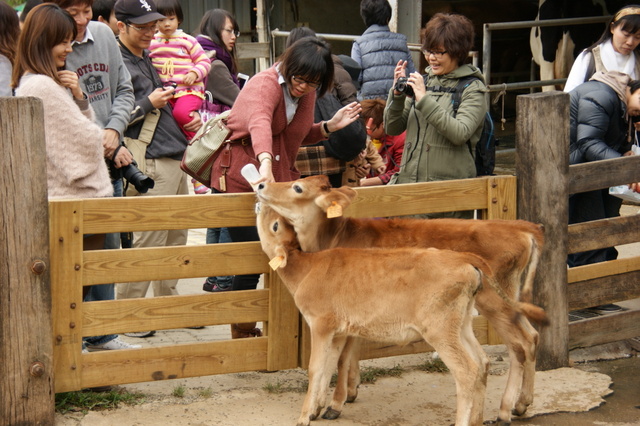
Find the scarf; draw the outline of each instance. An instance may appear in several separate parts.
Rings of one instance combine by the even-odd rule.
[[[607,40],[606,42],[600,45],[601,54],[600,55],[603,64],[607,70],[618,70],[632,77],[632,79],[636,79],[640,77],[635,75],[636,60],[634,52],[632,52],[628,55],[624,55],[619,53],[614,50],[611,40]]]
[[[220,60],[225,64],[229,71],[235,84],[240,88],[240,84],[238,80],[237,75],[233,70],[233,63],[232,58],[230,54],[227,49],[219,45],[212,41],[210,37],[203,35],[199,35],[195,38],[200,44],[204,50],[208,52],[213,51],[215,52],[215,56],[211,58],[212,61],[216,60]]]

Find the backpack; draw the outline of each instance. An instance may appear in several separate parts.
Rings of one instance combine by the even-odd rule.
[[[487,112],[484,118],[481,135],[476,145],[475,153],[474,157],[476,166],[477,176],[492,175],[495,167],[495,154],[497,142],[495,136],[493,121],[489,112]],[[459,80],[455,88],[440,87],[442,86],[426,87],[427,91],[440,92],[452,93],[453,116],[456,117],[464,89],[474,80],[479,80],[480,77],[470,76]],[[471,145],[471,141],[466,141],[470,152],[473,156]]]

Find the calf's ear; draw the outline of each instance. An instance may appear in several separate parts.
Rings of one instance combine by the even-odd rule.
[[[281,259],[279,263],[279,267],[285,267],[287,263],[288,256],[288,252],[287,251],[282,245],[278,245],[275,250],[276,257]]]
[[[339,205],[342,209],[346,209],[351,203],[357,194],[356,191],[349,187],[345,186],[338,188],[333,188],[329,193],[318,196],[315,200],[315,204],[319,207],[325,212],[332,206]]]

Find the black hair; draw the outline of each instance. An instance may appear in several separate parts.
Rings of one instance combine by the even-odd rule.
[[[294,43],[286,49],[281,58],[280,67],[279,71],[284,77],[288,85],[291,84],[291,80],[293,76],[297,76],[309,81],[319,82],[318,97],[322,96],[331,89],[334,77],[334,66],[330,49],[327,43],[316,38],[310,37],[304,37]]]
[[[217,45],[226,49],[224,42],[222,40],[222,32],[224,29],[226,24],[226,20],[229,19],[233,26],[234,31],[239,32],[239,26],[236,20],[232,14],[226,10],[217,8],[213,9],[207,10],[203,16],[196,33],[208,37]],[[236,48],[234,44],[233,50],[229,53],[232,59],[232,72],[237,73],[237,59]]]
[[[631,94],[635,93],[636,91],[640,89],[640,80],[632,80],[626,85],[630,88]]]
[[[297,27],[291,30],[286,40],[285,48],[287,48],[300,39],[307,37],[316,37],[316,32],[310,28],[302,26],[303,27]]]
[[[172,15],[176,15],[179,25],[184,21],[184,17],[182,9],[179,0],[155,0],[156,7],[158,12],[159,13],[166,16]]]
[[[392,13],[392,9],[387,0],[362,0],[360,6],[360,14],[366,26],[369,27],[374,24],[383,26],[388,24],[391,18]]]
[[[631,4],[623,7],[617,12],[609,22],[599,39],[592,45],[587,48],[587,51],[591,51],[597,46],[609,40],[613,37],[612,30],[620,26],[621,30],[629,33],[634,34],[640,31],[640,14],[634,13],[617,18],[621,12],[622,12],[626,9],[640,8],[640,5]],[[633,50],[640,52],[640,44]]]
[[[98,21],[98,17],[102,17],[104,21],[108,22],[114,9],[115,4],[116,0],[94,0],[92,7],[93,16],[92,17],[92,21]]]

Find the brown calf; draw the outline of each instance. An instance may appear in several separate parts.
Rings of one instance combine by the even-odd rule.
[[[417,219],[380,219],[336,217],[327,219],[327,210],[339,206],[343,209],[349,206],[356,194],[350,187],[331,188],[326,176],[315,176],[291,182],[260,184],[257,190],[259,200],[273,208],[294,226],[302,249],[311,252],[336,247],[432,247],[473,253],[484,259],[490,267],[501,290],[511,299],[519,299],[530,300],[534,276],[543,242],[542,226],[524,221],[440,219],[425,220]],[[546,320],[545,312],[530,305],[521,315],[492,287],[485,285],[476,297],[476,308],[490,322],[507,346],[510,356],[510,366],[507,384],[501,403],[498,423],[509,424],[512,412],[522,416],[533,399],[536,348],[539,335],[525,317],[543,324]],[[347,391],[336,388],[336,393],[343,392],[348,400],[356,399],[357,391],[356,373],[352,370],[357,366],[357,360],[352,360],[352,369]]]
[[[272,209],[265,205],[260,207],[257,220],[258,231],[263,250],[272,259],[270,263],[293,296],[296,305],[309,325],[311,332],[311,355],[309,367],[309,384],[298,425],[305,425],[317,418],[325,404],[329,382],[341,354],[354,350],[352,335],[373,340],[401,344],[423,338],[436,349],[455,379],[457,395],[456,425],[481,425],[483,421],[483,410],[488,360],[473,333],[472,324],[473,297],[483,283],[483,276],[491,274],[490,269],[482,259],[472,254],[445,250],[410,248],[384,249],[356,249],[336,248],[313,253],[302,253],[292,226]],[[323,418],[334,419],[341,413],[343,401],[332,401]],[[395,274],[389,274],[387,269],[379,267],[380,259],[384,259],[385,267],[394,270]],[[385,281],[385,287],[373,284]]]

